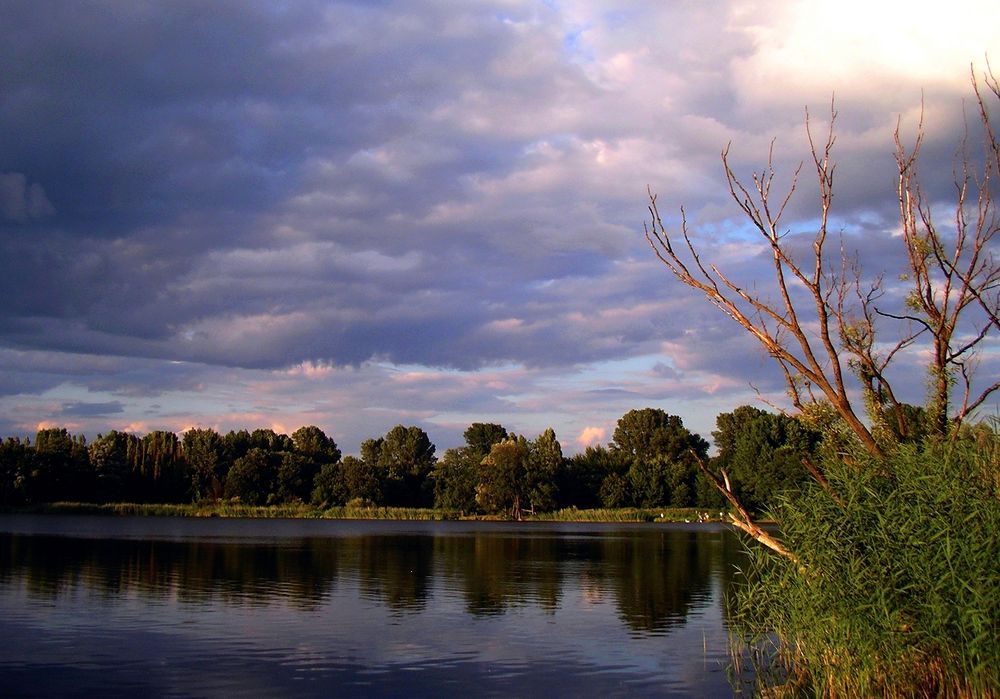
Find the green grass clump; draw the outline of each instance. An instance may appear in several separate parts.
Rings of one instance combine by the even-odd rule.
[[[886,460],[848,464],[836,462],[826,464],[826,474],[836,498],[817,484],[782,500],[775,511],[786,545],[800,557],[800,566],[755,549],[745,583],[736,595],[736,616],[746,637],[777,644],[770,676],[782,678],[782,686],[769,688],[769,695],[841,697],[1000,697],[1000,496],[996,445],[963,443],[901,448]]]
[[[328,519],[390,520],[429,521],[435,521],[461,519],[460,514],[454,511],[437,509],[376,506],[359,506],[347,505],[330,507],[323,511],[321,517]]]
[[[600,508],[580,510],[576,508],[565,508],[559,510],[526,516],[527,521],[593,522],[623,523],[646,522],[697,522],[707,514],[717,519],[719,512],[708,512],[694,508]]]

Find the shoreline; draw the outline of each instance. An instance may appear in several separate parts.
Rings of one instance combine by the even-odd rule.
[[[179,504],[55,502],[0,508],[0,514],[71,514],[75,515],[209,518],[390,520],[431,521],[496,521],[513,522],[517,520],[508,517],[426,508],[382,507],[355,507],[341,506],[322,508],[301,504],[254,506],[228,502]],[[524,513],[522,522],[678,523],[725,522],[725,513],[696,508],[664,508],[585,509],[569,508],[537,514]]]

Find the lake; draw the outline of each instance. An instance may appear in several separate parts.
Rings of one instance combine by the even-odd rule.
[[[0,515],[0,672],[4,696],[395,696],[406,697],[733,696],[724,597],[741,559],[741,542],[723,525],[337,521],[333,520],[256,520]]]

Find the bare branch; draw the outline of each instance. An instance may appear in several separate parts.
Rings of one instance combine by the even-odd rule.
[[[782,543],[754,522],[751,516],[732,491],[727,474],[723,469],[721,478],[709,470],[704,462],[695,451],[691,451],[699,468],[713,484],[726,498],[736,510],[739,515],[728,514],[732,523],[760,543],[773,551],[797,564],[800,562],[798,557],[787,549]]]

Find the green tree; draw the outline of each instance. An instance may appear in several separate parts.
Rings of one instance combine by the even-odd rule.
[[[291,438],[284,434],[278,434],[273,429],[267,428],[260,428],[254,430],[250,435],[250,448],[258,448],[271,453],[289,452],[294,451],[294,444]]]
[[[182,436],[182,448],[190,475],[192,499],[196,501],[205,499],[218,500],[223,496],[226,474],[228,470],[224,455],[225,448],[222,437],[213,429],[196,429],[188,429]]]
[[[140,439],[138,458],[133,461],[132,476],[132,488],[137,500],[144,502],[180,502],[187,499],[190,483],[190,478],[187,471],[180,440],[174,433],[166,431],[152,431]]]
[[[612,447],[618,450],[632,460],[664,456],[675,460],[693,450],[700,455],[707,454],[708,443],[698,435],[690,432],[684,427],[682,419],[678,416],[668,414],[661,409],[646,408],[638,410],[631,410],[620,418],[614,431]]]
[[[633,460],[627,475],[632,504],[641,507],[652,507],[666,505],[669,499],[668,478],[669,461],[661,457],[656,456],[643,459],[637,459]]]
[[[620,505],[606,505],[601,495],[603,485],[606,479],[613,475],[621,477],[628,471],[630,464],[620,451],[609,449],[601,445],[588,447],[581,453],[566,459],[559,480],[560,501],[563,507],[575,506],[581,508],[588,508]],[[608,494],[611,500],[617,502],[618,498],[610,493],[616,489],[609,485]]]
[[[385,502],[384,490],[385,488],[384,471],[364,461],[351,457],[346,457],[341,464],[341,475],[344,485],[347,503],[358,502],[377,505]]]
[[[617,508],[626,507],[634,503],[633,495],[631,485],[631,481],[627,474],[611,473],[605,477],[600,487],[599,496],[603,505],[608,508]]]
[[[340,460],[341,452],[334,440],[328,436],[319,428],[315,426],[304,426],[295,431],[291,436],[295,452],[310,459],[319,466],[329,463],[334,463]]]
[[[24,503],[26,482],[30,477],[34,459],[34,450],[27,439],[8,437],[0,443],[0,504],[9,505]]]
[[[617,502],[630,493],[633,504],[644,506],[670,505],[675,506],[689,506],[695,504],[697,469],[697,459],[707,459],[708,444],[703,438],[685,428],[680,417],[668,414],[660,409],[647,408],[627,412],[618,422],[614,433],[612,448],[631,463],[627,476],[628,486],[624,487],[616,479],[605,492],[606,502]]]
[[[341,488],[341,480],[340,476],[341,462],[324,464],[314,479],[310,501],[315,505],[322,507],[327,507],[345,504],[345,496]]]
[[[526,478],[526,491],[529,508],[532,512],[552,510],[556,505],[558,488],[557,480],[563,465],[563,457],[561,447],[552,428],[548,428],[534,440],[528,443],[529,449]]]
[[[803,459],[812,456],[820,440],[820,435],[797,419],[786,415],[767,412],[751,406],[742,406],[730,413],[720,414],[717,418],[717,430],[712,433],[720,453],[712,462],[716,470],[725,468],[730,476],[734,492],[743,504],[751,511],[761,512],[769,508],[778,496],[800,487],[810,477],[803,465]]]
[[[315,485],[312,492],[312,503],[322,506],[342,505],[352,503],[378,505],[384,503],[382,472],[375,464],[353,456],[346,456],[340,462],[325,464],[315,479]]]
[[[382,445],[384,440],[381,438],[370,438],[363,441],[360,446],[360,456],[361,460],[373,466],[377,466],[379,463]]]
[[[522,437],[507,439],[493,446],[481,464],[479,484],[476,489],[476,501],[485,512],[507,512],[513,519],[522,520],[522,508],[528,501],[528,467],[530,452],[527,441]]]
[[[316,462],[298,453],[283,452],[278,455],[279,461],[274,489],[274,501],[281,503],[288,502],[308,502],[314,486],[314,480],[317,473]]]
[[[463,436],[468,447],[485,457],[494,445],[504,440],[508,437],[508,431],[501,425],[493,423],[483,423],[477,422],[472,424],[464,431]]]
[[[480,465],[485,455],[470,446],[447,449],[443,456],[435,465],[432,477],[434,484],[435,508],[473,512],[477,510],[476,497],[476,487],[479,482]]]
[[[97,439],[89,445],[89,460],[95,476],[95,497],[98,502],[112,502],[126,499],[128,483],[132,468],[132,456],[137,452],[139,439],[133,435],[113,430],[105,435],[99,435]]]
[[[237,459],[245,455],[251,447],[251,440],[250,433],[244,429],[236,431],[231,431],[222,436],[222,459],[225,465],[226,472]]]
[[[296,458],[290,458],[291,455],[283,455],[282,465],[279,471],[278,495],[280,500],[292,500],[309,501],[314,485],[314,481],[324,465],[338,463],[341,457],[341,452],[333,439],[328,436],[317,426],[304,426],[293,432],[292,437]]]
[[[277,472],[277,462],[280,457],[259,447],[254,447],[235,461],[229,472],[225,487],[225,497],[230,498],[238,498],[242,503],[252,505],[265,505],[274,491]]]
[[[387,504],[399,506],[429,506],[433,504],[433,490],[428,478],[435,463],[435,446],[431,443],[427,434],[420,427],[396,425],[378,443],[376,464],[385,472],[386,484],[385,496]]]
[[[443,458],[436,463],[432,474],[435,507],[460,510],[466,512],[476,511],[478,507],[476,503],[476,487],[479,483],[479,474],[481,462],[489,453],[492,447],[508,437],[508,431],[501,425],[494,423],[475,422],[464,431],[466,446],[447,450]]]
[[[532,442],[520,436],[513,436],[493,445],[488,455],[482,460],[479,471],[479,482],[476,488],[476,502],[484,510],[490,512],[507,512],[516,519],[521,519],[523,510],[534,512],[552,509],[556,504],[557,480],[563,461],[561,447],[553,431],[550,427]]]
[[[72,437],[65,428],[48,428],[37,431],[34,449],[34,462],[27,485],[30,499],[34,501],[50,501],[65,500],[88,501],[92,496],[93,479],[86,447],[86,440],[82,437]]]

